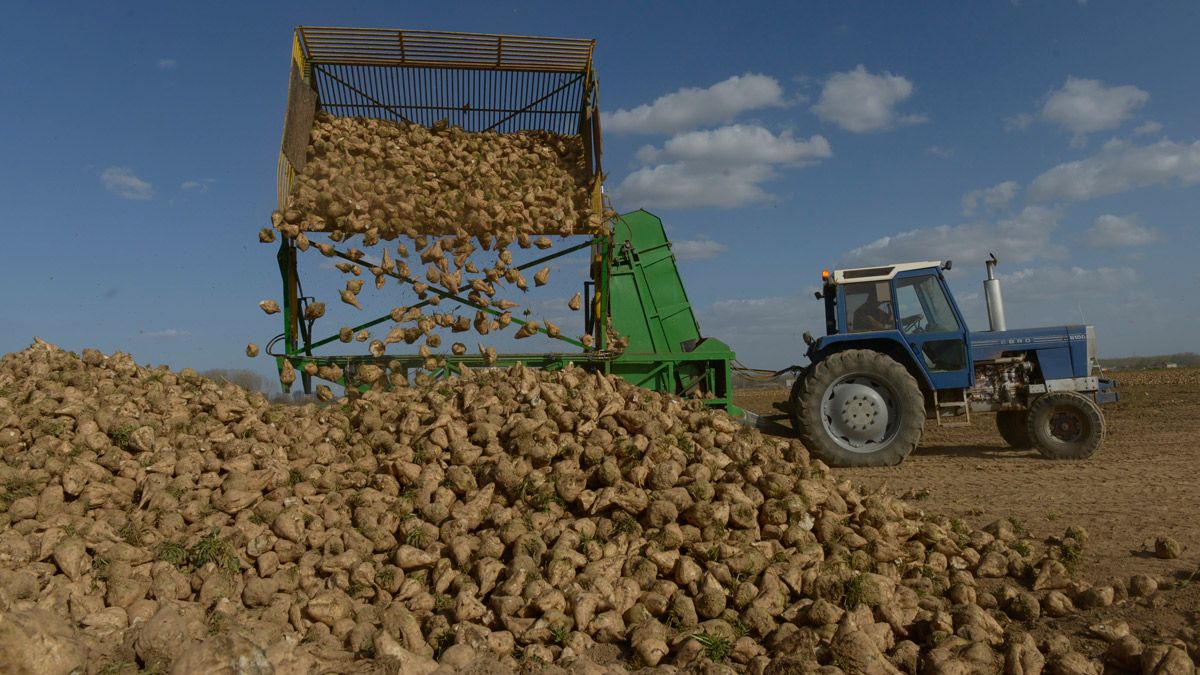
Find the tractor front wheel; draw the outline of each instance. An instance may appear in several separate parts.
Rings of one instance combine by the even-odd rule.
[[[1028,449],[1034,447],[1034,441],[1030,434],[1028,421],[1029,413],[1025,410],[1017,410],[1013,411],[1000,411],[996,413],[996,426],[1001,437],[1012,447],[1016,449]]]
[[[1102,412],[1093,400],[1076,392],[1056,392],[1046,394],[1036,399],[1031,406],[1028,417],[1028,433],[1037,449],[1043,456],[1053,459],[1083,459],[1091,456],[1100,447],[1105,435],[1106,427]]]
[[[792,421],[798,436],[812,454],[831,466],[843,467],[864,466],[888,466],[900,463],[919,443],[924,425],[924,398],[915,379],[900,363],[879,351],[857,349],[835,353],[815,365],[796,381],[791,398]]]

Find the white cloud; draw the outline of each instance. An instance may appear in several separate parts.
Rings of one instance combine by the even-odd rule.
[[[728,245],[702,237],[694,240],[675,240],[671,242],[671,247],[677,260],[685,261],[690,260],[705,260],[714,258],[728,250]]]
[[[879,75],[869,73],[861,63],[854,70],[832,74],[826,81],[817,104],[811,108],[823,121],[834,123],[846,130],[856,133],[863,133],[889,129],[899,125],[920,123],[928,120],[924,115],[897,116],[895,109],[897,105],[910,98],[914,90],[913,84],[907,78],[885,72]]]
[[[954,149],[938,145],[933,145],[926,148],[925,153],[943,159],[947,159],[953,156],[955,152]]]
[[[134,200],[150,200],[154,194],[153,186],[137,176],[128,168],[112,166],[105,169],[101,174],[100,178],[106,190],[122,198]]]
[[[1078,140],[1088,133],[1115,128],[1149,100],[1149,94],[1133,85],[1109,86],[1098,80],[1082,79],[1069,77],[1063,87],[1050,93],[1040,112],[1041,119],[1059,125],[1075,134]]]
[[[1163,140],[1151,145],[1137,146],[1118,141],[1107,143],[1100,153],[1084,159],[1060,164],[1040,175],[1031,184],[1028,191],[1030,198],[1036,201],[1054,201],[1059,200],[1080,201],[1177,180],[1184,184],[1200,183],[1200,141],[1189,144]]]
[[[156,61],[156,68],[160,70],[171,70],[176,68],[178,64],[176,60],[168,58],[161,58]]]
[[[180,185],[180,189],[187,191],[202,193],[207,193],[209,190],[213,179],[206,179],[201,181],[195,180],[189,180],[185,181]]]
[[[760,74],[749,73],[739,76],[734,76],[706,88],[687,87],[662,96],[650,104],[644,104],[631,109],[620,109],[610,114],[602,114],[605,131],[612,133],[673,133],[715,123],[728,122],[741,112],[765,107],[785,105],[782,87],[775,78]]]
[[[139,336],[145,338],[166,338],[185,337],[190,335],[189,331],[174,328],[164,329],[165,330],[149,331],[143,329],[139,331]]]
[[[1005,131],[1022,131],[1028,129],[1032,124],[1034,120],[1033,115],[1023,113],[1004,118],[1004,127]]]
[[[1163,125],[1155,121],[1148,121],[1134,128],[1134,135],[1147,135],[1157,133],[1163,129]]]
[[[790,131],[784,131],[777,136],[763,126],[735,124],[711,130],[689,132],[676,135],[668,140],[661,149],[650,145],[644,146],[637,152],[637,159],[645,164],[681,161],[688,162],[702,162],[712,165],[779,164],[803,164],[831,157],[832,152],[828,142],[822,135],[815,135],[807,140],[794,138]]]
[[[630,207],[639,206],[670,208],[730,208],[769,200],[773,197],[759,185],[776,176],[770,166],[758,165],[718,168],[682,162],[639,168],[624,179],[614,192],[615,197]]]
[[[965,216],[974,216],[982,206],[984,211],[990,212],[1002,209],[1008,206],[1016,196],[1020,188],[1015,181],[1005,181],[996,185],[971,191],[962,197],[962,211]]]
[[[1107,344],[1115,331],[1133,312],[1144,313],[1148,302],[1153,300],[1142,287],[1135,270],[1125,267],[1103,267],[1097,268],[1044,266],[1000,272],[1009,328],[1088,323],[1096,324],[1101,343]],[[987,326],[986,303],[978,293],[954,293],[969,327],[982,330]],[[969,286],[955,285],[964,288],[978,289],[980,275],[968,281]]]
[[[1001,261],[1019,263],[1042,257],[1056,257],[1064,254],[1062,248],[1051,243],[1050,236],[1059,225],[1061,215],[1060,210],[1030,205],[1014,216],[995,223],[975,222],[951,226],[940,226],[916,229],[881,238],[852,250],[843,257],[844,266],[866,266],[925,260],[955,260],[960,265],[982,263],[993,251]]]
[[[1106,248],[1118,248],[1140,246],[1161,240],[1161,233],[1156,229],[1143,224],[1135,214],[1124,216],[1106,214],[1098,217],[1092,227],[1086,231],[1088,244],[1093,247]]]
[[[736,124],[705,131],[686,132],[672,137],[660,148],[648,145],[638,150],[637,159],[647,165],[628,175],[614,190],[614,197],[630,205],[672,208],[735,207],[774,198],[761,185],[777,176],[773,166],[799,167],[808,165],[833,155],[828,141],[818,134],[808,139],[796,138],[788,130],[777,135],[762,126]]]
[[[1056,267],[1028,268],[1005,274],[1003,280],[1006,302],[1040,302],[1067,299],[1075,300],[1090,299],[1102,300],[1111,298],[1116,294],[1127,292],[1136,287],[1139,281],[1136,271],[1127,267],[1113,268],[1109,267],[1089,268],[1075,266],[1070,268]],[[1071,320],[1064,316],[1059,322],[1066,323]]]
[[[798,295],[720,300],[707,307],[697,307],[697,317],[703,335],[716,337],[730,345],[743,363],[760,368],[780,368],[804,362],[802,334],[807,330],[815,335],[824,335],[824,303],[812,298],[817,286],[813,285]]]

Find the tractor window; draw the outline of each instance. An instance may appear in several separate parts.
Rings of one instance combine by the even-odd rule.
[[[901,279],[896,282],[896,291],[899,314],[902,328],[907,334],[955,332],[959,330],[959,325],[944,291],[936,276],[931,275]]]
[[[895,322],[888,281],[847,284],[844,288],[848,331],[851,333],[895,329]]]
[[[921,344],[920,352],[927,368],[933,372],[958,371],[965,368],[966,358],[963,340],[958,338],[950,339],[932,339],[925,341]]]

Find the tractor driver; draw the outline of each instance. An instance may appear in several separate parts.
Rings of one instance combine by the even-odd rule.
[[[854,312],[852,318],[852,331],[857,332],[889,329],[894,327],[895,323],[893,315],[890,309],[890,298],[879,298],[878,287],[888,288],[887,284],[872,284],[864,284],[866,292],[864,300]]]

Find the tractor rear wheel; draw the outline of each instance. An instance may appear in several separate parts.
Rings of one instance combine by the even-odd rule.
[[[997,429],[1002,438],[1012,447],[1018,449],[1028,449],[1034,447],[1034,441],[1030,434],[1028,422],[1029,413],[1025,409],[1015,411],[1000,411],[996,413],[996,421]]]
[[[791,397],[791,411],[793,426],[802,442],[813,455],[832,466],[842,467],[865,466],[888,466],[900,463],[918,444],[922,435],[925,416],[923,395],[916,381],[904,366],[885,354],[871,350],[856,349],[836,353],[821,361],[796,380]]]
[[[1030,407],[1028,423],[1028,432],[1038,450],[1043,456],[1053,459],[1083,459],[1091,456],[1103,442],[1106,430],[1105,420],[1097,404],[1089,398],[1075,392],[1052,392],[1037,398]]]

